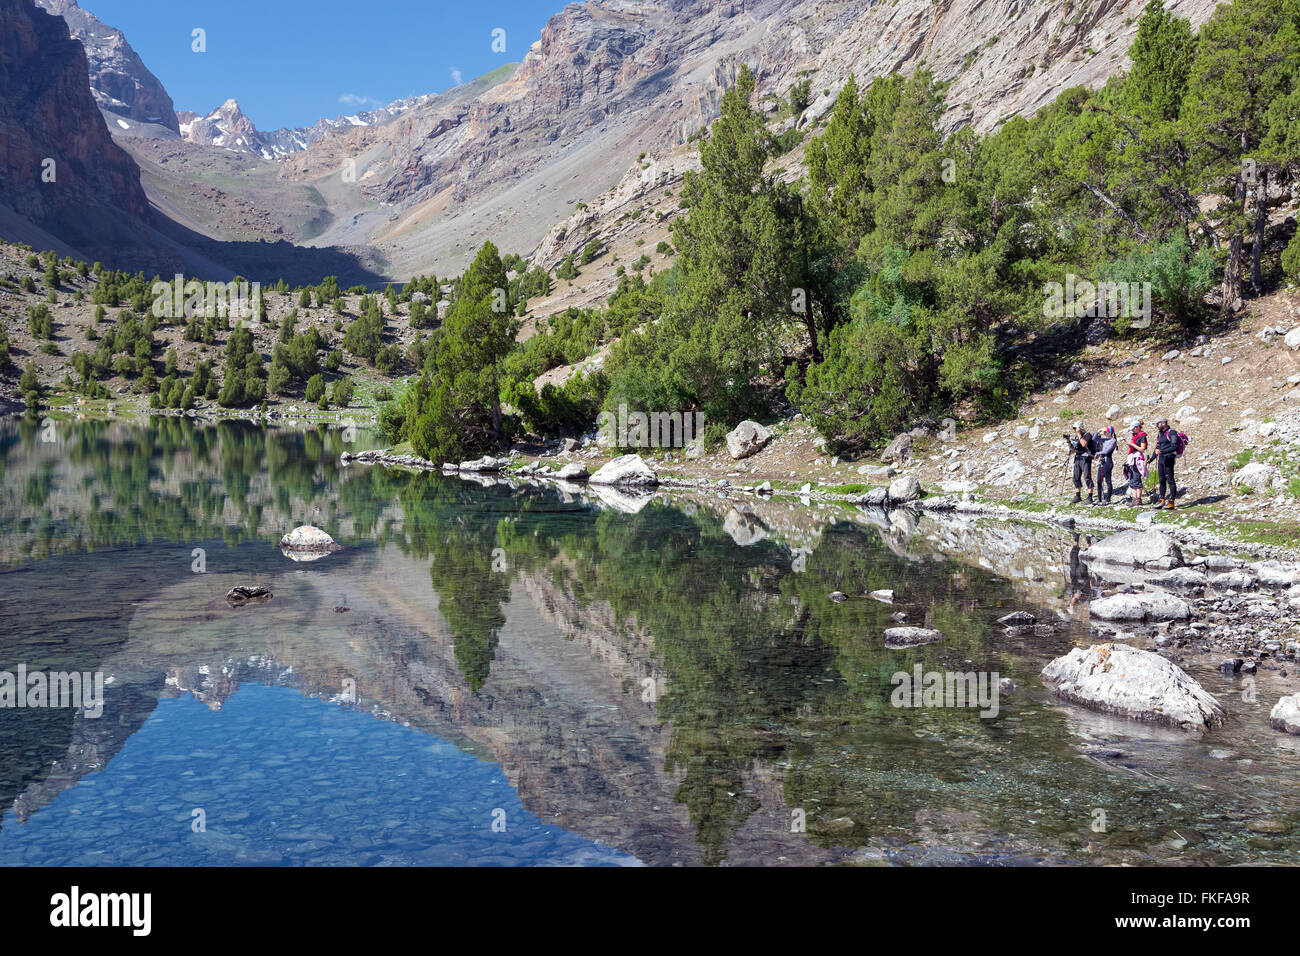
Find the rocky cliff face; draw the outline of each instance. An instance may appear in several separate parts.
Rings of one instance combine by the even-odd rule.
[[[64,19],[72,35],[85,49],[88,62],[90,87],[96,102],[103,110],[145,123],[156,124],[177,133],[178,127],[172,100],[161,83],[148,69],[120,31],[104,24],[92,14],[80,8],[75,0],[35,0],[41,8]]]
[[[58,235],[101,214],[129,217],[145,223],[151,211],[135,163],[113,142],[89,89],[86,56],[81,44],[71,38],[65,21],[40,11],[30,0],[8,0],[0,6],[0,103],[0,180],[6,184],[0,199],[21,217]]]
[[[722,94],[744,63],[756,71],[763,105],[772,110],[803,77],[811,80],[812,104],[795,122],[808,126],[824,115],[850,72],[862,79],[925,67],[950,83],[948,125],[988,130],[1010,114],[1034,112],[1072,84],[1098,84],[1124,68],[1145,0],[1107,0],[1081,5],[1075,0],[748,0],[726,3],[698,0],[645,3],[634,0],[594,0],[567,6],[550,20],[512,78],[470,100],[432,102],[379,129],[334,131],[284,165],[284,177],[306,181],[334,173],[349,158],[365,157],[366,169],[356,182],[369,199],[400,210],[368,233],[395,264],[439,265],[452,245],[460,259],[486,237],[525,253],[546,236],[549,229],[621,181],[642,151],[661,163],[716,117]],[[1199,26],[1215,7],[1215,0],[1170,0],[1170,9]]]

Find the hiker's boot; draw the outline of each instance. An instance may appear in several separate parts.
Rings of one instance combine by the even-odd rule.
[[[1167,502],[1164,506],[1166,510],[1175,510],[1175,504],[1172,499]]]
[[[1076,491],[1076,493],[1071,503],[1077,504],[1082,501],[1082,497],[1080,492]]]
[[[1094,494],[1090,491],[1087,496],[1087,503],[1090,505],[1094,504]]]

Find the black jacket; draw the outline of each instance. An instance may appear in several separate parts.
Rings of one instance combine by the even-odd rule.
[[[1158,433],[1156,441],[1156,452],[1160,457],[1177,455],[1177,447],[1178,439],[1177,432],[1171,428],[1168,428],[1162,432]]]

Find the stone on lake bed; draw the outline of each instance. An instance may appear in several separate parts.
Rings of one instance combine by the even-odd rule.
[[[944,635],[936,629],[913,626],[887,628],[884,633],[886,647],[896,649],[921,646],[944,640]]]
[[[227,601],[233,605],[240,606],[250,602],[260,603],[270,599],[272,595],[271,591],[265,586],[242,586],[231,587],[226,596]]]
[[[342,546],[338,545],[327,533],[313,526],[305,525],[294,529],[280,540],[279,547],[284,551],[315,553],[325,553],[342,550]]]
[[[847,595],[842,592],[837,590],[830,593],[828,598],[835,603],[841,603],[847,600]]]
[[[868,596],[878,601],[885,603],[892,603],[894,599],[894,591],[891,589],[881,589],[870,592]]]
[[[1052,661],[1041,671],[1044,684],[1057,696],[1092,710],[1140,721],[1200,732],[1223,724],[1225,715],[1220,703],[1179,667],[1158,654],[1120,644],[1108,643],[1075,650]]]
[[[1034,615],[1024,611],[1015,611],[998,619],[997,623],[1007,626],[1022,626],[1037,624],[1037,619]]]

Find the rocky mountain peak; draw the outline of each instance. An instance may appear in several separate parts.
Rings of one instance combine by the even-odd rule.
[[[36,0],[37,5],[47,12],[64,20],[73,38],[81,43],[86,53],[90,89],[100,109],[140,122],[159,125],[174,132],[178,130],[173,103],[162,84],[148,69],[120,31],[103,23],[73,0]]]

